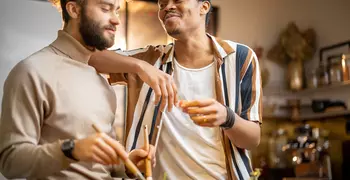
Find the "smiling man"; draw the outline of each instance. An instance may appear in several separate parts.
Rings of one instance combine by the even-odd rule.
[[[111,137],[115,118],[116,104],[115,93],[104,78],[92,67],[87,64],[94,50],[103,50],[113,45],[115,36],[116,26],[120,23],[118,18],[119,0],[60,0],[64,24],[64,28],[58,32],[58,37],[54,42],[17,64],[10,73],[5,83],[0,124],[0,171],[6,178],[51,179],[113,179],[112,175],[125,174],[123,164],[119,169],[113,167],[117,162],[118,155],[124,159],[128,156],[136,165],[149,155],[151,159],[153,150],[149,152],[139,149],[127,154],[121,144]],[[92,125],[99,127],[102,132],[96,133]]]
[[[157,159],[157,166],[154,173],[154,179],[162,179],[165,173],[169,179],[237,179],[244,180],[249,179],[252,169],[249,157],[249,149],[256,147],[260,143],[261,105],[262,92],[260,72],[257,58],[254,52],[247,46],[231,41],[218,39],[206,33],[206,26],[211,8],[211,0],[159,0],[159,18],[167,33],[175,39],[174,43],[164,46],[164,55],[158,52],[156,47],[153,46],[123,53],[139,58],[172,75],[177,87],[178,97],[181,101],[180,105],[169,111],[160,111],[158,106],[148,102],[153,99],[154,94],[151,88],[144,84],[132,74],[112,75],[115,81],[125,80],[129,85],[129,98],[127,132],[129,132],[126,144],[128,150],[143,146],[143,134],[139,132],[142,125],[146,124],[152,128],[149,137],[154,145],[158,145],[156,153]],[[108,61],[112,73],[113,67],[117,67],[116,59],[118,55],[112,52],[105,51],[93,54],[90,64],[98,68]],[[157,133],[161,133],[157,142]],[[173,100],[166,98],[162,101]]]

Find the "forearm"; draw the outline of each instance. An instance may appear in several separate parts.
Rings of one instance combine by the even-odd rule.
[[[102,73],[137,73],[140,71],[141,67],[144,62],[135,58],[121,55],[112,51],[104,50],[106,51],[98,51],[94,53],[91,57],[89,61],[89,65],[93,66],[96,70]]]
[[[24,143],[12,145],[8,148],[1,151],[0,158],[0,170],[3,175],[8,178],[28,178],[32,177],[39,178],[45,177],[53,174],[67,168],[72,161],[65,157],[62,152],[60,148],[61,147],[60,142],[57,142],[49,144],[41,145],[36,145],[28,143]]]
[[[260,142],[260,127],[258,123],[253,121],[246,120],[235,114],[235,122],[234,126],[230,129],[224,130],[226,135],[227,135],[234,145],[235,144],[237,147],[245,149],[250,149],[254,148],[258,146]]]

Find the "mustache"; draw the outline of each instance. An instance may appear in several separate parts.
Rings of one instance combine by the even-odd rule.
[[[107,29],[111,29],[110,30],[116,31],[116,26],[112,25],[108,25],[104,27]]]
[[[173,10],[170,10],[166,11],[166,12],[163,19],[164,21],[165,19],[169,13],[170,16],[171,15],[176,15],[181,16],[181,14]]]
[[[169,10],[168,12],[167,10],[165,16],[169,14],[172,14],[179,15],[181,14],[173,10]]]

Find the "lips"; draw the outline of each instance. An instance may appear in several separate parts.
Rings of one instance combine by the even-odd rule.
[[[176,13],[168,13],[164,16],[163,21],[165,21],[170,18],[175,17],[181,17],[180,14]]]
[[[113,27],[104,28],[106,29],[106,30],[112,34],[115,34],[116,30],[117,29]]]

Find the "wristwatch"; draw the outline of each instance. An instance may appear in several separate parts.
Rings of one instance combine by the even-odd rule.
[[[69,139],[71,140],[67,140],[62,143],[61,148],[61,149],[65,156],[76,161],[78,161],[75,157],[74,159],[72,152],[73,154],[73,151],[75,144],[73,139]]]

